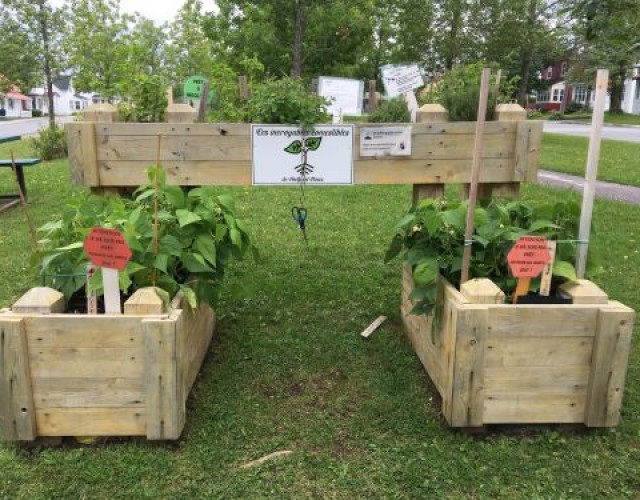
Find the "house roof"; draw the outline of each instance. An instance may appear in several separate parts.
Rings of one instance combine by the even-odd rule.
[[[69,76],[59,76],[55,78],[54,78],[52,82],[59,90],[64,91],[68,90],[70,86],[71,82],[71,77]]]
[[[11,91],[6,93],[6,98],[16,100],[30,101],[31,99],[28,97],[24,95],[19,92],[15,92]]]

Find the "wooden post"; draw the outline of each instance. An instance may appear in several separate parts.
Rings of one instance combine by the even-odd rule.
[[[36,287],[29,290],[16,301],[12,307],[12,312],[20,314],[44,314],[63,313],[65,310],[65,304],[64,295],[58,291],[48,287]]]
[[[199,103],[197,123],[204,123],[206,120],[206,112],[208,107],[209,87],[209,82],[206,80],[203,86],[201,95]]]
[[[167,105],[169,105],[173,104],[174,100],[173,99],[173,88],[172,86],[168,86],[166,91],[167,93]]]
[[[478,185],[478,198],[489,198],[494,197],[515,198],[519,197],[520,191],[520,182],[506,182],[504,183],[483,183]],[[519,105],[514,103],[506,103],[496,105],[495,121],[526,121],[526,110]],[[526,165],[527,161],[528,147],[528,129],[522,128],[518,128],[516,135],[516,153],[522,157],[515,160],[519,161]],[[469,184],[465,184],[464,189],[463,198],[467,199],[469,196]]]
[[[576,266],[576,273],[578,278],[584,278],[587,256],[596,183],[599,160],[602,128],[604,115],[605,101],[608,84],[608,70],[602,69],[597,71],[595,104],[592,116],[592,125],[588,153],[579,231],[579,241],[577,249]]]
[[[448,121],[448,112],[441,104],[424,104],[417,113],[417,122],[422,123],[440,123]],[[444,183],[435,183],[433,184],[414,184],[413,189],[413,205],[415,206],[421,199],[430,198],[444,198]]]
[[[136,290],[134,293],[124,304],[124,315],[161,315],[166,312],[165,305],[156,287],[146,287]]]
[[[83,157],[82,161],[87,162],[88,168],[83,168],[84,172],[89,174],[85,180],[85,184],[89,184],[93,193],[99,195],[107,196],[120,194],[120,189],[111,187],[100,187],[100,166],[97,159],[96,127],[95,123],[114,123],[119,122],[119,114],[116,107],[110,104],[93,104],[86,109],[83,114],[85,122],[91,122],[82,127],[80,139],[82,143]],[[75,180],[77,175],[72,174]]]
[[[369,80],[368,101],[368,107],[367,112],[371,113],[377,109],[378,105],[378,95],[376,91],[376,86],[377,84],[376,80]]]
[[[4,439],[9,441],[26,440],[33,441],[37,436],[35,410],[29,365],[29,358],[24,321],[19,318],[8,318],[0,321],[0,430]]]
[[[478,108],[478,116],[476,124],[475,140],[471,176],[471,181],[466,221],[465,240],[461,274],[461,285],[468,280],[471,255],[471,248],[470,241],[472,240],[474,223],[475,207],[477,199],[477,191],[481,158],[483,147],[484,132],[489,86],[490,68],[484,68],[481,77],[480,98]]]
[[[197,116],[197,111],[187,104],[174,103],[167,106],[165,113],[165,119],[167,123],[185,123],[189,124],[194,122]]]
[[[243,76],[239,76],[238,81],[239,97],[243,100],[248,100],[250,97],[250,95],[248,83],[248,79],[246,75],[241,75]]]
[[[311,81],[311,92],[315,94],[319,93],[318,92],[319,83],[319,79],[317,78],[313,78]]]

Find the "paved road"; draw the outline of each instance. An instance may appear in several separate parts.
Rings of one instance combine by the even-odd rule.
[[[622,201],[640,206],[640,188],[601,181],[597,181],[596,188],[596,197],[612,200]],[[538,183],[564,189],[569,188],[582,193],[584,188],[584,180],[583,178],[562,173],[553,172],[544,170],[538,170]]]
[[[591,125],[558,122],[552,121],[544,121],[544,132],[578,136],[589,137],[591,128]],[[640,143],[640,127],[607,126],[603,126],[602,138]]]
[[[0,137],[32,135],[37,133],[39,130],[48,126],[48,118],[44,117],[45,118],[35,118],[15,120],[0,121]],[[69,116],[60,116],[56,118],[56,123],[60,125],[73,121],[73,117]]]

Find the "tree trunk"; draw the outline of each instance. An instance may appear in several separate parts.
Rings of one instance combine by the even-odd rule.
[[[50,128],[56,128],[55,117],[55,113],[54,98],[52,78],[51,58],[49,36],[47,22],[47,15],[45,11],[45,3],[39,3],[39,22],[43,45],[43,67],[47,89],[48,109],[48,119]]]
[[[517,98],[519,104],[526,109],[528,96],[528,87],[533,55],[533,49],[532,45],[533,41],[533,37],[529,35],[527,42],[522,48],[520,64],[520,81]],[[530,31],[533,31],[533,27],[536,21],[537,4],[537,0],[531,0],[529,4],[527,20]]]
[[[609,112],[619,114],[623,113],[622,106],[624,83],[626,72],[626,67],[619,66],[612,79],[611,88],[610,107]]]
[[[305,14],[305,0],[296,0],[295,31],[293,49],[293,63],[291,73],[292,77],[301,77],[303,64],[302,59],[304,30]]]

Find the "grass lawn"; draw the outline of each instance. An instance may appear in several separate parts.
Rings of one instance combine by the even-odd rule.
[[[404,334],[399,313],[400,263],[383,264],[383,256],[395,222],[410,205],[410,186],[365,186],[308,189],[309,245],[307,249],[290,216],[290,208],[299,201],[299,191],[291,188],[220,188],[234,194],[265,260],[258,264],[249,261],[231,268],[219,308],[218,332],[188,404],[187,426],[180,443],[149,443],[142,440],[105,440],[90,448],[70,445],[55,449],[0,444],[0,498],[119,497],[365,498],[388,497],[437,498],[505,498],[636,497],[640,491],[640,360],[636,328],[623,408],[624,422],[617,429],[585,431],[558,427],[500,428],[481,438],[448,429],[441,418],[436,393]],[[592,242],[608,257],[599,281],[612,297],[640,309],[640,258],[638,252],[640,208],[616,202],[596,201],[594,219],[597,232]],[[30,243],[21,208],[0,215],[0,307],[6,307],[38,279],[28,268]],[[62,201],[83,191],[71,187],[66,161],[44,164],[27,172],[32,215],[40,225],[62,211]],[[523,199],[562,199],[577,195],[531,184],[523,189]],[[294,452],[287,457],[245,470],[237,466],[284,448]],[[381,313],[390,319],[366,341],[358,334]],[[8,177],[1,173],[0,186],[6,187]],[[244,295],[236,292],[241,284],[248,289]]]
[[[539,168],[576,175],[583,177],[585,173],[589,138],[545,133],[543,137],[542,148]],[[636,186],[640,186],[640,143],[633,143],[629,142],[603,139],[601,145],[600,159],[598,171],[598,180],[614,182]]]

